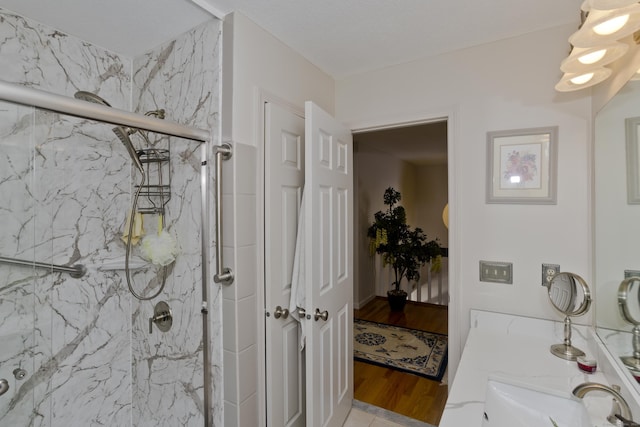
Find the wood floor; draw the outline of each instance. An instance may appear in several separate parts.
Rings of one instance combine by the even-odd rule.
[[[447,398],[447,385],[418,376],[361,362],[354,361],[354,399],[361,401],[434,425],[438,426]],[[394,313],[390,312],[386,298],[378,297],[361,309],[355,310],[354,314],[356,318],[443,334],[448,334],[448,310],[446,306],[440,306],[409,302],[402,313]]]

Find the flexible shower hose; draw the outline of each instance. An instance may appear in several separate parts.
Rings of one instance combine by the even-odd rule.
[[[163,267],[162,278],[162,283],[159,290],[154,294],[152,296],[146,297],[137,294],[133,288],[130,273],[129,262],[131,251],[133,227],[135,222],[134,217],[137,207],[140,192],[146,180],[146,174],[142,171],[140,183],[134,195],[132,203],[129,223],[129,227],[126,246],[125,261],[125,271],[126,279],[129,291],[136,299],[145,301],[150,300],[158,296],[164,289],[166,282],[166,266]]]

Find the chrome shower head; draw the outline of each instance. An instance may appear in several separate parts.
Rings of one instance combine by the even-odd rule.
[[[135,132],[137,129],[125,128],[121,126],[118,126],[112,129],[112,130],[125,147],[131,159],[138,170],[144,175],[144,170],[138,155],[137,154],[129,135]],[[84,91],[79,91],[74,94],[74,98],[111,107],[111,105],[105,100],[99,96],[93,93]]]

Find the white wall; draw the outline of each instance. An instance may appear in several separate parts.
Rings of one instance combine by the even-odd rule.
[[[259,95],[260,91],[275,95],[293,105],[302,109],[306,100],[312,100],[327,112],[334,114],[334,82],[332,78],[243,15],[236,12],[231,17],[225,17],[225,27],[231,29],[233,38],[232,79],[225,79],[223,85],[228,84],[232,80],[232,103],[233,107],[232,126],[223,128],[223,137],[234,141],[257,146],[262,142],[260,138]]]
[[[232,160],[223,166],[224,236],[223,235],[225,264],[235,270],[236,278],[234,284],[223,289],[224,404],[224,427],[265,425],[264,365],[263,268],[264,259],[262,246],[263,218],[263,100],[276,102],[292,109],[303,111],[304,101],[311,100],[327,111],[333,114],[334,98],[334,84],[333,79],[244,16],[238,13],[225,17],[223,33],[223,81],[221,129],[223,140],[232,141],[235,148]]]
[[[561,76],[558,67],[568,51],[567,37],[575,30],[572,26],[563,26],[381,70],[352,76],[336,82],[336,117],[355,129],[433,117],[449,116],[450,281],[452,296],[450,311],[450,372],[455,372],[469,327],[469,309],[474,308],[559,320],[560,316],[551,308],[541,284],[541,263],[546,262],[560,264],[563,271],[577,272],[590,282],[589,189],[588,179],[591,101],[588,92],[562,94],[554,92],[554,86]],[[558,204],[549,206],[485,204],[486,132],[496,130],[525,128],[559,125],[558,174]],[[479,282],[479,260],[513,262],[514,285]],[[590,322],[591,313],[577,320],[582,323]]]
[[[338,119],[355,129],[435,117],[449,117],[449,177],[451,276],[453,305],[450,309],[450,352],[451,372],[455,372],[461,349],[468,331],[469,309],[476,308],[560,320],[560,316],[553,311],[540,284],[541,264],[545,262],[559,263],[563,271],[573,271],[591,281],[589,220],[590,182],[588,174],[591,106],[589,91],[565,94],[555,93],[554,86],[561,76],[557,66],[568,53],[567,37],[576,30],[571,26],[564,26],[410,63],[349,77],[335,83],[335,113]],[[305,99],[312,99],[329,112],[333,112],[333,82],[331,78],[242,16],[226,18],[225,38],[233,38],[233,49],[226,49],[223,67],[234,76],[224,81],[223,105],[232,105],[233,115],[223,111],[223,138],[258,147],[252,163],[239,163],[244,167],[260,167],[261,144],[260,93],[274,94],[300,109]],[[525,128],[559,125],[558,176],[558,204],[549,206],[485,204],[486,131]],[[512,262],[514,266],[514,285],[502,285],[478,282],[478,263],[481,259]],[[238,289],[253,289],[245,296],[225,294],[225,326],[229,311],[239,324],[232,334],[236,339],[244,334],[241,317],[237,313],[241,301],[252,301],[247,307],[257,308],[261,283],[247,277],[251,284],[237,284]],[[243,367],[256,359],[238,357],[243,350],[236,345],[228,354],[225,328],[225,382],[228,376],[237,381]],[[235,234],[250,219],[236,215]],[[250,381],[237,386],[258,389],[258,383]],[[581,323],[590,323],[589,314],[577,320]],[[261,201],[258,193],[254,205],[259,211]],[[229,354],[238,365],[226,362]],[[249,336],[259,336],[254,327]],[[240,417],[247,412],[240,410],[235,413]],[[252,238],[257,245],[258,230]],[[233,374],[226,374],[228,366]]]
[[[447,164],[442,165],[421,165],[416,168],[416,187],[417,193],[415,209],[416,211],[416,221],[415,226],[422,228],[429,240],[437,239],[442,247],[448,247],[448,230],[444,224],[442,217],[442,212],[445,206],[448,202],[448,173]]]

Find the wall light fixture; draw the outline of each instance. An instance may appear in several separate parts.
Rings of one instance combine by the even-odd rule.
[[[562,61],[560,67],[564,74],[560,81],[556,84],[555,89],[560,92],[573,91],[593,86],[607,79],[612,73],[611,69],[604,67],[623,56],[628,51],[629,46],[620,40],[640,30],[640,3],[636,0],[586,0],[581,4],[582,16],[581,28],[569,37],[569,42],[572,46],[572,50],[569,56]]]

